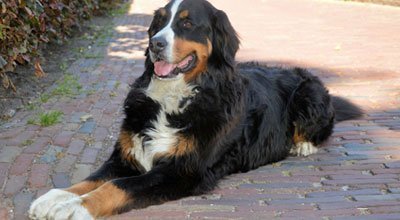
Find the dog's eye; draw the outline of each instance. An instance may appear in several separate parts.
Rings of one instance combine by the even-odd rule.
[[[184,28],[189,29],[192,27],[192,23],[188,20],[184,20],[182,25],[183,25]]]

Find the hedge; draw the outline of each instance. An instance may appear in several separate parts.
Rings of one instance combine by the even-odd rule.
[[[61,43],[69,36],[75,27],[79,27],[79,23],[84,19],[87,19],[94,15],[100,14],[105,11],[113,7],[121,1],[112,0],[0,0],[0,78],[2,78],[3,87],[16,89],[6,73],[14,70],[17,64],[33,64],[35,68],[35,75],[39,77],[44,75],[43,71],[40,65],[40,51],[41,45],[51,42],[56,42]]]

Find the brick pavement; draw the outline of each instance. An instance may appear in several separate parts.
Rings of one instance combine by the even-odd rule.
[[[400,61],[400,8],[375,5],[324,0],[266,0],[236,1],[211,0],[215,5],[227,12],[242,39],[242,46],[238,56],[239,60],[259,60],[275,65],[306,67],[322,78],[333,94],[346,96],[366,109],[368,115],[363,119],[338,123],[332,137],[318,154],[307,157],[291,157],[281,162],[263,167],[247,173],[233,175],[220,182],[219,188],[207,195],[187,198],[148,208],[130,212],[110,219],[227,219],[388,219],[400,219]],[[54,187],[66,187],[81,180],[97,167],[106,159],[116,138],[121,119],[121,104],[128,90],[128,85],[143,72],[143,51],[146,45],[146,30],[151,18],[152,11],[166,2],[165,0],[136,0],[127,16],[114,17],[113,35],[93,45],[93,52],[100,58],[82,58],[71,65],[67,70],[77,76],[84,92],[76,97],[53,98],[42,106],[45,110],[60,110],[64,113],[62,123],[46,128],[27,124],[27,120],[34,114],[30,111],[20,111],[12,121],[0,127],[0,219],[26,219],[27,208],[33,199]]]

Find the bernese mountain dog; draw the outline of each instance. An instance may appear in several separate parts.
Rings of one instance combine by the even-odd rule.
[[[164,7],[157,10],[148,31],[149,43],[146,53],[145,72],[134,83],[124,103],[125,118],[112,155],[101,167],[82,182],[65,189],[53,189],[33,202],[28,213],[32,219],[93,219],[99,217],[112,215],[189,196],[208,192],[216,186],[219,179],[233,173],[246,172],[264,165],[285,159],[289,155],[305,156],[317,152],[319,145],[329,137],[336,122],[356,118],[362,115],[362,111],[345,99],[331,96],[320,80],[304,69],[296,68],[291,69],[265,66],[254,62],[236,64],[235,55],[239,46],[239,39],[226,14],[204,0],[172,0]]]

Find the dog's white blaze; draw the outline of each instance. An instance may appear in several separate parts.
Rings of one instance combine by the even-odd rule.
[[[135,146],[132,152],[135,158],[145,169],[147,171],[151,170],[153,163],[154,156],[158,153],[168,152],[170,148],[174,146],[177,141],[176,134],[179,130],[175,128],[171,128],[167,120],[165,112],[161,111],[156,119],[153,123],[154,128],[148,130],[143,133],[151,139],[144,143],[146,146],[142,146],[143,142],[143,138],[138,135],[138,134],[133,137],[134,146]]]
[[[159,37],[164,37],[168,43],[166,48],[165,49],[165,53],[167,61],[171,63],[173,62],[173,50],[174,40],[175,34],[172,28],[172,24],[174,20],[176,14],[178,10],[179,6],[183,1],[184,0],[175,0],[172,5],[170,13],[171,15],[167,25],[161,30],[156,34],[155,33],[154,38]]]

